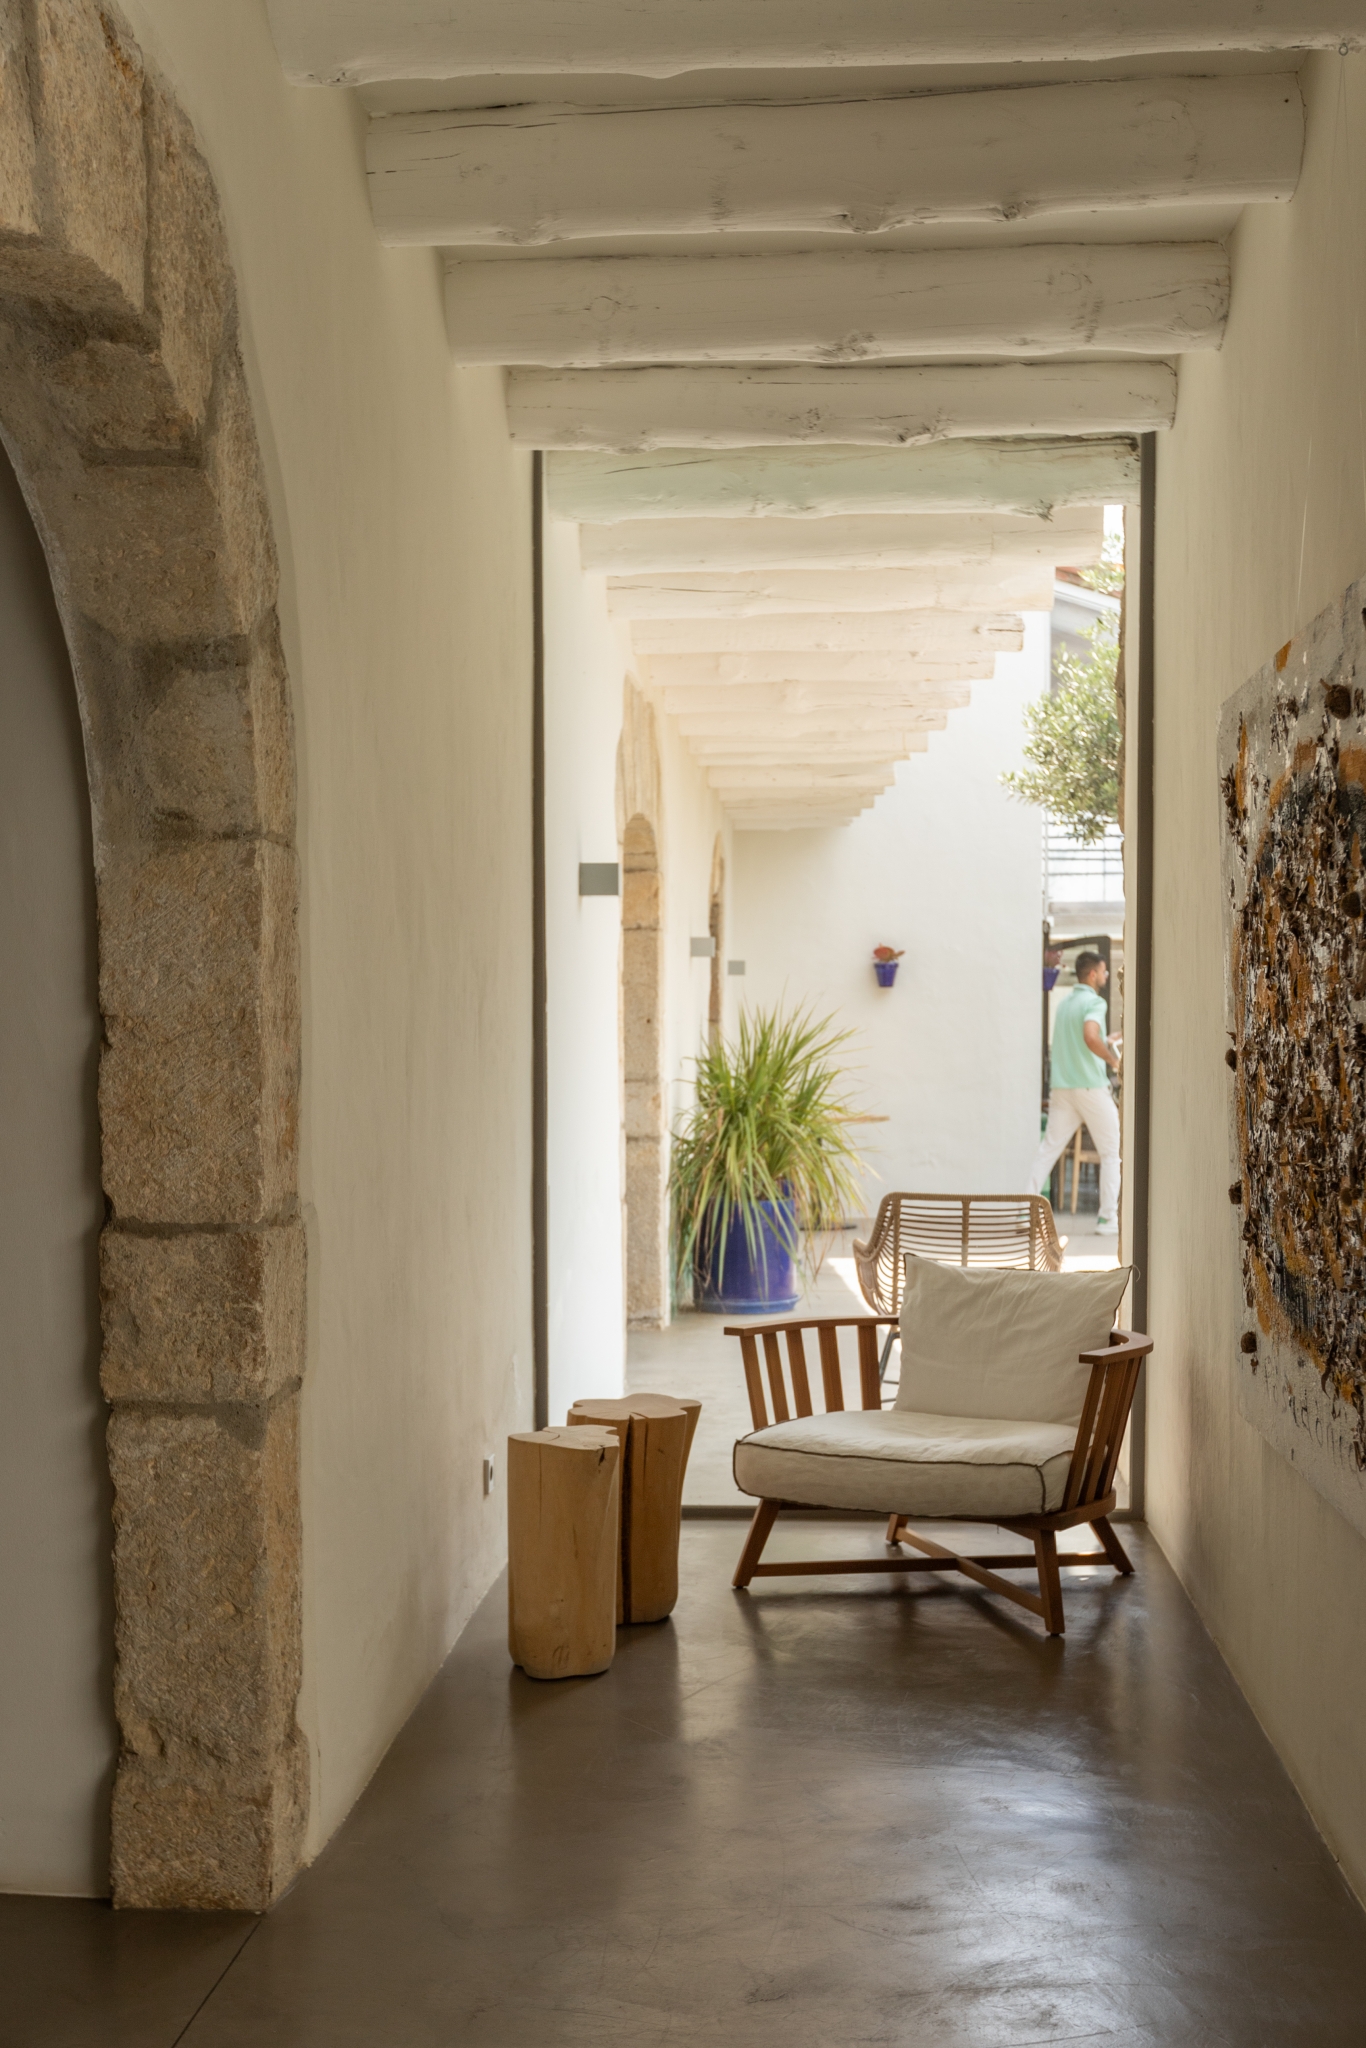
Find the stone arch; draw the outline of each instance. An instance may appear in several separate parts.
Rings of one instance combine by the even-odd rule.
[[[233,277],[213,182],[188,122],[115,14],[86,0],[37,0],[3,12],[0,88],[0,429],[44,545],[76,675],[90,781],[99,932],[101,1161],[108,1216],[102,1242],[103,1381],[115,1502],[116,1704],[121,1746],[113,1804],[112,1871],[116,1905],[262,1909],[298,1868],[307,1803],[306,1753],[294,1719],[300,1659],[297,1403],[303,1352],[303,1247],[297,1200],[299,1052],[293,742],[276,610],[276,560],[236,329]]]
[[[663,1035],[661,881],[656,834],[650,822],[638,813],[627,821],[622,842],[622,1024],[624,1111],[625,1290],[628,1328],[658,1328],[667,1323],[669,1308]]]
[[[708,1012],[708,1036],[713,1045],[721,1038],[724,1018],[725,932],[724,902],[725,882],[725,855],[722,835],[717,833],[714,845],[709,890],[708,929],[713,948],[710,965]]]

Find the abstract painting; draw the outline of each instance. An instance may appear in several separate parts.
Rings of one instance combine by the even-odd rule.
[[[1366,1534],[1366,688],[1366,579],[1271,660],[1225,705],[1218,734],[1222,808],[1233,1185],[1228,1192],[1240,1215],[1242,1333],[1237,1365],[1240,1411],[1360,1531]]]

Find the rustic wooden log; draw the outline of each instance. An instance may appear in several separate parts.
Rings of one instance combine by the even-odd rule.
[[[617,617],[643,621],[748,619],[774,615],[870,614],[931,609],[941,614],[1050,610],[1054,600],[1052,571],[1046,564],[1002,562],[992,568],[954,570],[866,570],[748,571],[608,578],[608,607]]]
[[[1099,559],[1103,538],[1103,510],[1089,507],[1060,513],[1052,519],[981,513],[917,513],[810,518],[653,519],[584,526],[580,531],[580,556],[585,569],[631,574],[760,569],[986,569],[1000,560],[1018,568],[1031,560],[1050,566],[1079,566]]]
[[[614,1656],[620,1515],[620,1445],[611,1430],[559,1428],[509,1436],[507,1466],[509,1550],[509,1649],[513,1660],[533,1678],[550,1680],[606,1671]]]
[[[631,1625],[661,1620],[671,1613],[678,1597],[678,1549],[684,1475],[701,1404],[690,1398],[639,1393],[616,1399],[580,1400],[570,1408],[567,1419],[569,1426],[614,1430],[622,1446],[622,1511],[617,1603],[617,1621]]]
[[[349,85],[375,81],[511,74],[617,74],[663,78],[698,70],[1093,61],[1163,53],[1363,47],[1366,16],[1361,0],[1143,0],[1091,0],[1082,8],[1067,0],[920,0],[847,0],[835,10],[824,0],[689,0],[687,7],[645,6],[634,0],[444,0],[268,0],[269,19],[283,69],[294,84]]]
[[[666,654],[876,650],[926,654],[947,658],[1019,651],[1024,641],[1021,616],[1000,609],[983,615],[920,610],[899,613],[888,611],[818,614],[768,615],[755,618],[638,621],[632,627],[632,644],[637,655]]]
[[[1120,362],[1003,362],[986,364],[656,367],[586,370],[512,369],[505,378],[509,432],[519,445],[552,450],[638,450],[811,445],[904,447],[949,439],[1006,435],[1122,434],[1164,429],[1175,419],[1175,365],[1158,359]]]
[[[1305,133],[1298,78],[1291,74],[1084,81],[894,96],[634,108],[522,105],[390,115],[371,121],[366,152],[374,221],[384,243],[472,248],[547,244],[616,237],[755,233],[866,234],[936,223],[973,223],[1186,204],[1235,205],[1290,199],[1297,183]]]
[[[583,367],[626,363],[868,362],[903,357],[1025,356],[1098,351],[1160,356],[1221,346],[1229,303],[1229,256],[1218,242],[1024,245],[909,252],[556,258],[527,262],[486,259],[451,263],[446,280],[447,328],[457,363]]]

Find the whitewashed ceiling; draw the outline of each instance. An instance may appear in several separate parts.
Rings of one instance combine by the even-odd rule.
[[[1243,205],[1281,205],[1294,194],[1305,138],[1298,70],[1306,50],[1363,47],[1366,0],[841,0],[433,0],[267,0],[282,66],[297,85],[358,89],[368,110],[372,209],[382,240],[446,251],[448,332],[457,362],[507,365],[509,431],[546,452],[548,513],[578,522],[584,567],[606,575],[609,604],[631,634],[638,673],[677,725],[737,825],[779,828],[841,822],[866,807],[1021,640],[1021,611],[1048,606],[1054,570],[1098,559],[1104,505],[1137,500],[1136,435],[1172,424],[1181,355],[1220,347],[1233,292],[1226,242]]]

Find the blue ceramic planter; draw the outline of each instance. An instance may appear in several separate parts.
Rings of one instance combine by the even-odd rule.
[[[894,986],[899,962],[895,961],[875,961],[874,964],[878,985],[883,988],[890,988]]]
[[[786,1200],[759,1204],[754,1246],[748,1242],[742,1216],[734,1214],[724,1241],[724,1262],[718,1245],[715,1256],[709,1259],[710,1244],[700,1242],[694,1268],[694,1307],[706,1313],[741,1315],[788,1311],[797,1305],[800,1294],[795,1268],[797,1239],[795,1202]]]

